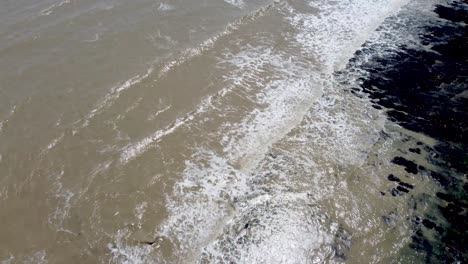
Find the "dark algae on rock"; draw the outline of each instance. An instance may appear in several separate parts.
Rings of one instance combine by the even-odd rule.
[[[415,140],[414,145],[404,150],[408,155],[395,156],[391,162],[403,169],[406,175],[392,174],[385,177],[395,186],[388,192],[393,196],[411,195],[411,191],[418,187],[404,181],[402,177],[416,177],[421,174],[432,180],[439,191],[414,197],[415,209],[419,200],[429,205],[427,210],[410,220],[413,229],[409,248],[417,253],[425,263],[468,263],[468,86],[468,0],[459,1],[439,2],[433,6],[433,12],[427,13],[421,12],[416,8],[408,8],[384,23],[380,28],[382,41],[368,41],[355,55],[348,65],[346,74],[357,74],[360,88],[351,88],[350,92],[359,96],[368,96],[376,109],[384,109],[390,121],[409,131],[427,136],[437,142],[433,147]],[[407,30],[407,40],[396,44],[386,45],[394,38],[385,23]],[[430,167],[411,159],[411,157],[420,156]]]

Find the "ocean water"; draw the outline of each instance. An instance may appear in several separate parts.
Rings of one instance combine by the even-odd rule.
[[[468,154],[468,3],[462,0],[291,0],[287,1],[247,0],[134,0],[66,0],[0,1],[0,220],[0,263],[462,263],[467,262]]]

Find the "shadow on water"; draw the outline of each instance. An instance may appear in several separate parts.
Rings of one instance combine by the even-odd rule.
[[[429,25],[424,26],[422,32],[417,33],[421,45],[401,45],[395,50],[387,50],[382,57],[372,43],[366,43],[355,55],[346,69],[352,71],[356,69],[367,72],[368,76],[360,80],[362,89],[349,90],[359,96],[362,91],[372,100],[375,108],[385,109],[389,119],[406,129],[429,136],[437,140],[436,146],[430,146],[418,141],[417,146],[408,150],[416,155],[421,155],[421,151],[429,155],[423,156],[432,167],[427,168],[403,157],[394,157],[392,162],[404,168],[407,173],[414,174],[420,173],[427,175],[435,181],[441,190],[434,195],[421,195],[413,202],[416,209],[418,201],[429,205],[429,210],[411,219],[413,231],[409,247],[423,257],[426,263],[439,263],[468,262],[468,220],[467,215],[468,205],[468,57],[468,1],[451,1],[448,5],[435,5],[434,10],[439,18],[434,17]],[[389,175],[388,180],[395,182],[399,185],[390,191],[393,196],[402,195],[409,192],[413,187],[393,175]]]

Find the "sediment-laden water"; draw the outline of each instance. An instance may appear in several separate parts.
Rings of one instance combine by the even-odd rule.
[[[102,0],[31,1],[22,0],[0,2],[0,236],[0,263],[462,263],[467,262],[468,150],[468,5],[466,1],[408,0],[269,1],[259,0],[138,1]]]

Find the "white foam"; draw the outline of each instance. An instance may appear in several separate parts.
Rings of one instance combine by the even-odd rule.
[[[189,114],[184,117],[177,120],[165,128],[158,130],[151,135],[134,144],[127,146],[122,152],[120,156],[120,162],[125,164],[134,159],[138,156],[147,151],[151,144],[157,143],[164,137],[172,133],[179,127],[183,125],[190,120],[191,120],[195,117],[191,114]]]
[[[223,0],[227,3],[231,5],[241,9],[245,7],[245,2],[242,0]]]
[[[138,224],[138,225],[141,229],[141,222],[144,216],[145,211],[148,204],[147,202],[143,202],[136,206],[135,210],[135,214],[137,218]]]
[[[281,185],[277,191],[273,185],[270,194],[256,189],[254,184],[248,179],[253,175],[247,174],[232,167],[226,159],[216,153],[200,150],[191,160],[187,161],[184,173],[184,180],[176,185],[175,191],[177,199],[168,201],[170,216],[161,229],[160,234],[171,239],[173,245],[179,245],[176,253],[178,259],[191,262],[197,259],[214,261],[221,259],[231,262],[248,263],[284,263],[301,263],[312,256],[323,260],[331,254],[330,249],[323,251],[322,247],[329,247],[332,240],[332,234],[327,228],[322,217],[312,208],[308,204],[308,196],[304,193],[289,193],[281,191]],[[243,227],[247,224],[251,225],[248,230]]]
[[[173,240],[173,243],[181,243],[178,252],[180,259],[192,259],[197,257],[196,255],[222,228],[225,216],[226,218],[232,209],[224,200],[234,196],[233,194],[247,187],[242,185],[242,180],[246,178],[235,175],[235,169],[228,164],[227,160],[217,155],[213,152],[200,150],[192,160],[187,160],[184,172],[184,180],[176,185],[175,192],[181,200],[169,200],[167,206],[171,214],[160,231],[161,234]]]
[[[429,25],[440,19],[433,11],[433,7],[438,2],[431,0],[426,1],[412,1],[401,10],[403,15],[391,17],[389,22],[381,25],[376,32],[371,35],[368,40],[366,52],[362,53],[356,57],[355,66],[354,70],[358,76],[351,76],[354,78],[367,77],[370,73],[359,68],[359,64],[366,63],[372,57],[378,56],[381,57],[392,56],[393,52],[401,50],[400,47],[404,46],[412,49],[423,50],[429,52],[437,52],[432,50],[432,46],[424,46],[421,37],[421,28]],[[409,11],[411,15],[406,14]]]
[[[233,213],[238,214],[233,208],[232,200],[236,197],[244,197],[251,191],[247,184],[250,171],[254,169],[272,144],[279,140],[301,121],[302,116],[321,91],[311,76],[310,71],[310,65],[299,59],[264,46],[252,47],[248,46],[245,50],[235,54],[225,55],[230,59],[224,62],[236,68],[223,77],[237,89],[253,92],[251,100],[263,106],[261,110],[254,110],[238,123],[222,126],[217,133],[218,137],[226,137],[223,141],[224,151],[223,155],[207,149],[201,149],[187,162],[183,175],[184,180],[176,185],[176,193],[177,201],[169,201],[168,205],[171,215],[161,233],[168,237],[176,239],[175,243],[180,245],[180,254],[184,257],[197,258],[203,247],[209,244],[220,234]],[[278,224],[288,225],[286,219],[277,219]],[[259,87],[249,86],[245,79],[250,83],[262,83]],[[264,243],[265,249],[275,245]],[[272,80],[268,79],[272,76],[276,76]],[[221,107],[220,112],[226,110]],[[241,169],[236,169],[232,164]],[[288,213],[294,214],[295,210]]]
[[[153,69],[151,66],[145,73],[141,75],[137,75],[129,79],[123,83],[110,89],[110,92],[106,94],[89,114],[83,120],[81,125],[73,130],[72,133],[75,134],[81,129],[87,127],[89,123],[94,117],[105,109],[113,105],[113,104],[120,96],[123,91],[127,90],[133,86],[139,83],[150,76],[153,71]]]
[[[209,50],[214,46],[218,39],[222,37],[230,34],[235,27],[235,23],[230,25],[224,30],[212,36],[196,47],[194,48],[189,48],[185,50],[179,55],[174,59],[164,63],[159,71],[158,76],[159,79],[164,78],[170,71],[176,67],[181,65],[187,61]]]
[[[84,42],[90,43],[98,41],[100,39],[100,35],[99,33],[95,33],[93,37],[94,38],[84,40]]]
[[[57,231],[66,232],[74,235],[78,235],[71,230],[67,229],[67,221],[70,217],[70,211],[75,204],[79,204],[81,198],[89,189],[96,176],[104,172],[110,168],[112,161],[107,161],[97,165],[90,173],[88,178],[77,187],[71,188],[64,184],[64,179],[65,171],[62,169],[58,172],[49,176],[49,180],[52,182],[51,186],[52,186],[51,190],[52,196],[50,196],[55,203],[55,208],[53,208],[48,217],[48,223]]]
[[[171,105],[169,105],[163,108],[164,109],[159,110],[155,113],[150,115],[148,118],[149,121],[155,120],[159,115],[165,112],[171,108]]]
[[[152,250],[152,246],[146,245],[132,245],[127,243],[127,240],[130,234],[129,230],[119,230],[114,237],[114,243],[106,245],[110,251],[110,263],[133,264],[158,263],[152,258],[151,254]]]
[[[54,226],[57,231],[63,231],[73,233],[64,227],[64,222],[69,216],[69,212],[71,208],[71,200],[75,195],[72,191],[67,189],[63,186],[62,179],[64,172],[62,169],[58,174],[52,176],[51,179],[53,182],[54,190],[53,188],[54,196],[57,202],[56,206],[53,212],[49,216],[48,220],[49,224]]]
[[[112,160],[108,160],[98,164],[99,165],[96,165],[90,173],[88,179],[86,186],[80,188],[80,192],[78,194],[79,198],[81,198],[83,194],[84,194],[89,190],[91,185],[96,177],[101,174],[105,173],[111,166],[113,163],[113,161]]]
[[[122,120],[126,115],[135,109],[139,106],[143,99],[143,97],[139,97],[138,99],[124,110],[123,113],[118,115],[115,119],[115,121],[111,121],[113,125],[115,130],[117,130],[117,126],[116,121]]]
[[[145,152],[150,149],[152,145],[160,141],[164,137],[173,133],[177,129],[182,126],[187,124],[191,121],[195,119],[201,114],[211,110],[215,109],[214,102],[219,101],[230,92],[237,87],[238,82],[235,81],[231,84],[226,86],[217,92],[202,99],[200,103],[197,105],[196,109],[182,117],[177,119],[171,124],[163,129],[158,130],[151,135],[139,141],[124,148],[122,152],[120,157],[120,161],[125,164],[134,159]]]
[[[15,104],[10,111],[8,113],[5,118],[1,121],[0,122],[0,133],[2,132],[5,125],[6,125],[16,112],[17,111],[17,107]]]
[[[41,11],[40,14],[42,16],[46,16],[51,14],[58,8],[64,5],[71,3],[71,0],[64,0],[64,1],[57,3],[53,4],[47,8]]]
[[[43,154],[51,150],[57,146],[62,140],[63,139],[65,134],[63,133],[61,133],[58,137],[52,140],[42,152]]]
[[[230,126],[224,137],[225,152],[229,155],[230,159],[246,170],[250,170],[255,167],[258,162],[268,150],[271,145],[283,137],[300,122],[303,116],[312,103],[321,93],[321,88],[314,75],[311,71],[311,65],[299,58],[273,51],[267,47],[260,46],[238,54],[229,61],[238,68],[224,78],[231,79],[237,84],[248,90],[262,88],[260,92],[255,95],[254,101],[264,107],[261,111],[257,109],[252,112],[238,125]],[[246,86],[245,80],[258,84],[258,88]],[[276,77],[272,80],[267,80],[272,76]]]
[[[3,186],[0,190],[0,201],[3,201],[7,199],[9,195],[8,196],[9,192],[9,189],[5,186]]]
[[[288,5],[289,22],[296,28],[292,39],[301,46],[301,52],[295,54],[263,46],[242,46],[240,52],[225,55],[226,61],[232,68],[223,78],[229,85],[219,93],[222,97],[209,97],[191,114],[134,145],[129,146],[121,155],[121,161],[125,162],[138,156],[153,144],[179,127],[194,122],[203,122],[194,116],[203,114],[207,109],[221,113],[236,106],[223,106],[223,97],[234,89],[256,107],[235,123],[226,123],[213,133],[214,139],[221,139],[222,151],[204,147],[197,150],[186,162],[181,181],[175,184],[174,193],[167,200],[168,217],[158,231],[172,242],[175,249],[174,258],[180,261],[211,261],[271,263],[280,262],[302,263],[311,260],[321,262],[326,261],[332,254],[331,244],[334,224],[325,221],[315,209],[311,209],[304,189],[314,192],[313,199],[325,199],[347,186],[342,182],[336,182],[331,176],[336,173],[332,166],[360,166],[378,137],[384,121],[378,111],[371,111],[367,99],[346,101],[340,92],[341,87],[334,82],[333,74],[336,69],[341,69],[354,52],[388,15],[394,13],[405,1],[375,1],[354,0],[331,3],[321,0],[315,7],[320,10],[320,15],[299,13]],[[266,154],[277,143],[283,143],[289,146],[283,153],[285,157],[274,160],[265,158]],[[275,174],[280,182],[275,184],[264,183],[267,173]],[[259,220],[259,227],[242,228],[245,222]],[[313,68],[313,61],[321,62],[317,68]],[[247,238],[243,246],[235,242]],[[297,174],[305,177],[299,180]]]
[[[32,264],[45,264],[49,263],[47,256],[46,250],[38,250],[40,251],[36,251],[31,254],[25,256],[17,257],[14,256],[10,254],[8,258],[9,259],[1,260],[0,261],[1,264],[21,263]]]
[[[283,58],[279,55],[273,55],[272,50],[267,47],[257,47],[252,50],[248,50],[240,53],[235,56],[227,54],[225,56],[229,57],[234,56],[229,60],[219,64],[229,63],[236,66],[238,69],[231,72],[230,76],[223,76],[228,84],[222,89],[216,93],[208,96],[204,98],[194,111],[189,113],[165,128],[157,131],[136,143],[129,145],[123,150],[120,160],[124,164],[140,155],[146,151],[154,144],[158,142],[164,137],[172,133],[179,127],[188,123],[203,113],[214,109],[214,101],[219,101],[231,91],[242,86],[242,89],[251,89],[245,86],[244,79],[249,79],[260,78],[255,74],[263,74],[264,69],[261,67],[273,67],[278,71],[271,74],[274,74],[289,76],[294,74],[296,79],[288,79],[286,82],[278,81],[268,84],[265,90],[270,91],[270,94],[265,94],[256,99],[259,103],[268,104],[268,102],[273,102],[277,104],[271,109],[269,113],[265,112],[259,113],[255,112],[254,115],[264,115],[258,118],[259,122],[253,122],[251,128],[239,128],[238,130],[244,131],[248,129],[257,131],[257,138],[245,143],[253,152],[260,145],[265,150],[266,142],[261,142],[260,136],[264,138],[273,136],[273,133],[266,136],[260,134],[267,133],[273,129],[279,133],[279,127],[271,127],[276,125],[284,127],[283,133],[274,134],[279,137],[288,131],[288,128],[292,127],[291,122],[299,122],[302,115],[292,116],[287,113],[293,111],[290,107],[295,107],[299,105],[303,112],[306,110],[310,100],[320,92],[320,88],[314,90],[310,86],[309,67],[299,60],[293,60],[290,58]],[[286,102],[291,100],[302,101],[302,103]],[[251,141],[260,140],[257,144],[251,145]],[[252,120],[246,120],[243,126],[246,126]],[[271,123],[269,122],[278,118],[276,122]],[[257,79],[258,83],[263,80]],[[289,117],[288,121],[283,119]],[[280,117],[284,120],[278,119]]]
[[[260,103],[268,105],[267,110],[255,111],[239,126],[230,127],[233,133],[228,140],[236,139],[225,147],[226,153],[236,153],[238,159],[242,155],[244,167],[253,168],[271,144],[282,138],[291,128],[298,124],[313,100],[319,93],[319,89],[325,79],[320,73],[314,72],[309,65],[301,66],[299,58],[294,61],[273,57],[268,49],[262,48],[262,51],[255,54],[244,54],[240,57],[251,57],[251,60],[233,59],[233,63],[239,66],[240,72],[233,71],[233,76],[238,78],[235,82],[242,85],[246,80],[264,84],[266,92],[261,94],[255,100]],[[291,23],[296,26],[299,30],[295,38],[314,58],[331,66],[324,68],[330,79],[332,73],[352,56],[354,52],[369,36],[383,20],[387,16],[396,12],[404,2],[397,1],[387,4],[387,8],[367,8],[368,4],[361,1],[354,1],[352,5],[342,2],[331,4],[319,2],[315,7],[323,9],[320,18],[313,14],[297,14],[293,11]],[[268,57],[268,63],[281,70],[277,73],[267,73],[283,76],[284,79],[269,83],[257,78],[256,73],[261,69],[263,56]],[[341,138],[348,138],[350,134],[341,136]]]
[[[16,258],[12,255],[11,255],[7,258],[9,259],[1,260],[0,263],[3,264],[9,264],[13,263],[13,262],[15,259]]]
[[[124,148],[120,157],[120,161],[125,164],[147,151],[153,144],[159,142],[164,137],[172,133],[181,126],[192,120],[199,114],[207,111],[212,108],[212,101],[224,96],[233,89],[236,85],[230,85],[211,95],[207,96],[201,100],[200,104],[195,109],[184,116],[178,119],[170,125],[163,129],[157,130],[151,135],[139,141]],[[181,53],[176,59],[166,62],[161,68],[158,73],[158,79],[163,79],[173,68],[178,66],[195,57],[200,55],[209,50],[212,49],[216,42],[222,37],[230,34],[247,20],[254,20],[266,14],[267,6],[252,13],[252,15],[244,17],[230,24],[222,31],[214,35],[195,48],[190,48]]]
[[[333,237],[323,225],[324,219],[312,208],[307,205],[307,196],[303,194],[281,193],[276,194],[259,196],[249,201],[249,207],[239,208],[235,218],[226,223],[222,234],[203,250],[201,259],[213,262],[222,259],[227,262],[234,263],[308,263],[312,257],[321,263],[330,257],[331,252],[320,250],[325,245],[329,246],[333,241]]]
[[[34,264],[47,264],[48,262],[47,258],[47,254],[45,250],[41,250],[34,253],[26,258],[23,263]]]
[[[228,24],[223,30],[213,35],[195,47],[186,49],[176,56],[176,58],[167,62],[163,64],[158,74],[158,78],[162,78],[175,67],[181,65],[187,61],[206,52],[207,51],[212,49],[219,39],[220,39],[231,34],[241,26],[247,22],[250,22],[261,17],[265,15],[268,8],[268,6],[259,9],[253,12],[249,15],[241,18],[233,22]]]
[[[156,33],[148,34],[146,38],[151,42],[158,48],[163,48],[169,50],[173,49],[176,45],[178,42],[167,35],[161,35],[161,33],[159,29],[158,29]]]
[[[301,13],[291,8],[292,16],[288,17],[290,21],[299,31],[295,38],[309,53],[314,55],[319,59],[322,64],[328,67],[330,72],[341,69],[347,62],[358,48],[364,43],[381,23],[389,16],[394,14],[399,11],[402,6],[409,2],[406,0],[395,0],[391,1],[377,0],[370,1],[366,0],[337,1],[333,2],[322,0],[309,2],[309,5],[319,11],[317,15],[311,14]]]
[[[161,2],[158,8],[159,11],[170,11],[175,9],[175,6],[169,4],[165,2]]]

